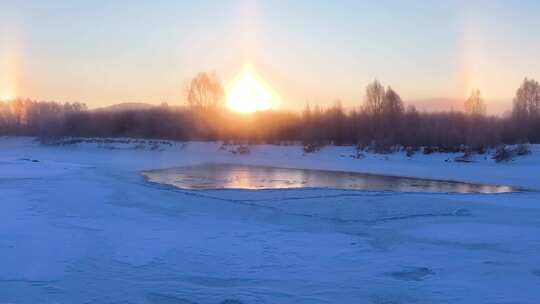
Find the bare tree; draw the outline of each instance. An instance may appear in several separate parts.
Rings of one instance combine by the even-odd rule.
[[[382,124],[381,129],[383,149],[390,149],[398,143],[398,140],[401,134],[404,110],[404,106],[400,96],[389,86],[386,91],[382,105]]]
[[[481,96],[480,90],[478,89],[473,89],[469,98],[465,101],[464,105],[465,113],[471,115],[478,116],[482,116],[486,114],[486,107],[484,102]]]
[[[514,117],[519,120],[524,119],[539,117],[540,115],[540,84],[536,80],[530,79],[525,78],[520,88],[517,90],[515,100],[514,98],[513,113]]]
[[[404,105],[402,100],[400,96],[390,87],[387,88],[382,104],[382,111],[384,115],[395,121],[396,120],[400,119],[404,111]]]
[[[369,114],[374,115],[380,115],[383,110],[383,104],[385,97],[385,88],[381,85],[379,81],[375,80],[373,83],[369,84],[366,88],[366,94],[364,106],[364,110]]]
[[[330,140],[336,145],[343,145],[347,141],[346,136],[345,125],[346,121],[346,115],[340,100],[338,99],[332,107],[327,111],[328,115],[328,122],[330,127],[327,131],[332,139]]]
[[[216,109],[223,106],[224,98],[224,91],[220,82],[215,74],[201,73],[194,78],[190,82],[187,92],[187,102],[191,109]]]
[[[536,132],[540,126],[540,84],[535,80],[525,78],[521,86],[517,91],[513,106],[513,112],[514,126],[520,137],[519,141],[536,141],[540,140],[540,133]]]

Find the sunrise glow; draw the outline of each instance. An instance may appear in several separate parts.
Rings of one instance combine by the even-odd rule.
[[[227,106],[232,111],[244,113],[252,113],[252,112],[268,110],[276,107],[278,103],[279,99],[270,86],[265,83],[265,81],[258,76],[251,65],[246,65],[241,74],[230,83],[226,88]]]
[[[5,101],[14,99],[16,96],[15,90],[13,85],[8,86],[6,85],[4,86],[0,85],[0,101]]]
[[[0,101],[4,101],[11,100],[15,98],[15,94],[14,89],[9,88],[5,87],[0,87]]]
[[[0,100],[11,100],[17,97],[18,90],[18,80],[17,82],[19,56],[18,52],[15,47],[16,43],[12,43],[9,48],[2,50],[4,52],[0,52]]]

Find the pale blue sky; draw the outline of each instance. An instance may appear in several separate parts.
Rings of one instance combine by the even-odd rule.
[[[376,78],[393,87],[407,100],[438,98],[464,98],[470,87],[479,87],[492,105],[493,111],[501,111],[511,98],[524,77],[540,78],[540,2],[531,0],[513,1],[427,1],[414,0],[390,1],[331,0],[205,1],[115,1],[107,0],[85,1],[0,0],[0,96],[15,95],[40,99],[83,101],[93,107],[127,101],[179,104],[183,101],[184,86],[187,80],[199,71],[216,71],[225,83],[239,73],[245,60],[250,60],[257,71],[283,97],[282,107],[298,109],[306,102],[330,104],[338,97],[349,107],[361,102],[366,84]],[[422,107],[438,106],[423,103]]]

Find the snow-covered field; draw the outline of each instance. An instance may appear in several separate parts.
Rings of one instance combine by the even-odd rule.
[[[472,164],[451,161],[457,155],[438,154],[408,158],[403,154],[369,155],[360,160],[350,157],[355,153],[351,147],[328,147],[314,154],[304,155],[299,146],[257,146],[247,155],[232,154],[215,143],[147,143],[105,144],[84,143],[65,146],[44,146],[29,138],[0,138],[0,303],[317,303],[540,303],[540,193],[540,146],[532,146],[533,154],[501,165],[479,155]],[[340,170],[511,185],[536,191],[492,195],[371,192],[316,189],[246,191],[236,190],[187,191],[149,183],[138,173],[142,170],[171,167],[208,161],[266,165],[285,167]]]

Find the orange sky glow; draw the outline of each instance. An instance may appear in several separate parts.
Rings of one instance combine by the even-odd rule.
[[[273,109],[300,110],[306,103],[332,106],[338,98],[346,108],[361,105],[365,86],[375,79],[393,87],[406,102],[415,103],[423,110],[442,110],[459,105],[472,88],[480,88],[491,113],[502,113],[510,108],[513,95],[524,77],[539,77],[540,65],[532,56],[540,40],[521,36],[518,31],[534,22],[520,12],[508,11],[503,2],[495,2],[487,8],[481,5],[447,4],[444,9],[414,1],[408,6],[404,6],[400,16],[387,15],[384,7],[346,2],[337,5],[299,1],[286,7],[267,1],[239,1],[229,3],[173,4],[162,7],[148,3],[118,14],[116,5],[77,5],[62,1],[50,7],[33,0],[25,3],[1,4],[0,23],[0,100],[18,97],[45,100],[85,102],[92,108],[123,102],[167,103],[180,106],[185,100],[185,87],[190,78],[201,71],[217,72],[229,93],[237,96],[226,101],[240,103],[238,96],[247,92],[245,87],[250,85],[259,104],[241,106],[247,109]],[[376,17],[388,21],[388,29],[367,18],[360,21],[346,11],[354,9],[371,9]],[[426,8],[428,16],[411,20],[409,15],[416,14],[416,4]],[[255,81],[246,80],[245,67],[249,62]],[[41,28],[31,24],[38,17],[46,21]],[[201,20],[212,20],[212,24],[198,26],[197,13]],[[168,9],[179,14],[169,20],[165,14]],[[243,77],[243,86],[232,87],[232,83]],[[102,16],[98,25],[93,23],[97,15]],[[520,20],[510,23],[517,16],[522,16]]]

